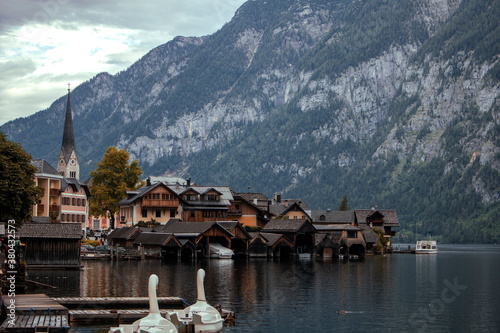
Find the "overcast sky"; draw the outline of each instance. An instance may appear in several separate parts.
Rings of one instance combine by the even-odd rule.
[[[167,42],[176,36],[201,36],[214,33],[233,17],[236,11],[246,0],[42,0],[0,0],[0,125],[15,118],[24,117],[49,107],[54,100],[66,94],[68,81],[73,88],[103,71],[113,74],[125,69],[153,48]]]

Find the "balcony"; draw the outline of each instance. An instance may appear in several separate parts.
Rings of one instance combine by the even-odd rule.
[[[240,216],[242,215],[242,211],[240,210],[229,210],[227,213],[228,216]]]
[[[152,200],[147,199],[143,199],[142,203],[142,207],[160,207],[173,208],[177,208],[179,204],[177,200],[166,200],[154,199],[156,200],[150,199]]]
[[[60,190],[55,188],[51,188],[49,191],[50,196],[58,196],[60,194]]]
[[[37,214],[40,214],[44,212],[44,204],[38,204],[37,207]]]
[[[49,212],[60,212],[60,206],[58,205],[53,204],[49,206]]]

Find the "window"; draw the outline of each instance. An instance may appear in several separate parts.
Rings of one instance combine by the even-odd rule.
[[[193,201],[197,200],[197,196],[194,194],[187,194],[189,195],[185,195],[185,200],[189,201]]]
[[[77,200],[77,206],[80,206],[81,204],[81,200],[79,197]]]
[[[70,178],[76,178],[76,171],[70,171]]]
[[[161,216],[161,209],[156,209],[155,213],[155,217],[160,218]]]
[[[86,200],[84,199],[82,199],[82,206],[85,206],[86,204]]]
[[[147,209],[142,209],[142,216],[143,218],[147,218]]]
[[[353,230],[348,230],[347,233],[347,238],[357,238],[357,231]]]
[[[75,222],[75,214],[72,214],[71,222]]]
[[[75,206],[76,206],[76,198],[72,198],[72,205]]]
[[[207,195],[207,201],[218,201],[218,196],[216,195]]]
[[[166,200],[166,194],[163,193],[162,196],[162,200]]]
[[[195,216],[195,212],[196,211],[192,210],[190,212],[190,217],[194,218]]]
[[[65,216],[65,214],[61,214],[61,222],[64,222]]]
[[[320,218],[320,220],[324,221],[326,219],[325,215],[321,215]]]
[[[76,216],[77,222],[80,222],[80,215],[78,215]]]
[[[175,217],[175,211],[176,213],[175,209],[171,209],[170,212],[170,217],[173,218]]]

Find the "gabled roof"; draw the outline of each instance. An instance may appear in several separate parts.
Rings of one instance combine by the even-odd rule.
[[[296,202],[294,202],[285,209],[282,213],[282,215],[284,215],[290,211],[295,210],[302,211],[305,215],[309,216],[306,211],[302,208],[300,204]]]
[[[278,243],[283,240],[284,241],[293,247],[294,246],[293,242],[288,239],[287,237],[282,234],[272,233],[268,233],[262,232],[259,234],[267,240],[267,245],[272,247]]]
[[[79,180],[75,178],[63,178],[63,180],[61,183],[61,191],[64,192],[68,186],[71,186],[74,190],[78,190],[82,187],[85,191],[87,196],[90,196],[90,191],[88,186],[86,183]]]
[[[398,227],[400,226],[398,218],[395,210],[384,210],[378,209],[374,210],[370,209],[363,210],[358,209],[354,210],[356,221],[359,226],[369,226],[369,217],[374,215],[375,213],[383,215],[383,226]]]
[[[317,230],[308,220],[304,219],[271,219],[262,229],[263,232],[273,232],[271,233],[280,232],[282,233],[287,232],[295,232],[293,233],[302,232],[315,233]]]
[[[150,232],[143,232],[134,240],[134,244],[150,245],[165,246],[172,241],[178,245],[179,247],[182,246],[177,240],[173,234],[166,233]]]
[[[134,240],[142,231],[137,227],[121,227],[123,228],[119,228],[115,229],[109,234],[108,239],[117,239]]]
[[[330,235],[324,234],[318,234],[315,238],[315,245],[316,247],[320,245],[323,247],[333,247],[336,245],[329,236]]]
[[[69,239],[82,239],[82,232],[81,223],[26,223],[17,231],[17,235],[21,238],[46,238]]]
[[[200,194],[202,195],[203,195],[203,196],[210,192],[212,192],[212,191],[217,193],[217,194],[221,195],[223,194],[216,189],[212,187],[211,188],[208,188]]]
[[[239,199],[244,201],[265,213],[267,212],[270,205],[270,200],[266,196],[261,193],[240,193],[232,192],[232,194],[235,199]]]
[[[366,243],[370,243],[377,244],[378,242],[378,237],[375,233],[372,228],[366,227],[364,227],[363,230],[363,234],[366,241]]]
[[[57,170],[52,167],[48,162],[43,159],[35,159],[31,160],[31,165],[33,165],[36,169],[37,167],[37,173],[61,176],[57,171]]]
[[[196,237],[202,234],[207,231],[213,227],[219,228],[232,237],[234,236],[226,229],[217,222],[177,222],[173,223],[168,223],[160,232],[173,234],[177,237]]]
[[[219,221],[221,222],[216,222],[223,227],[229,232],[233,234],[235,234],[234,229],[237,228],[248,238],[246,239],[252,239],[252,237],[244,227],[237,221]]]
[[[315,210],[311,211],[312,224],[351,224],[355,223],[355,215],[353,211],[341,211],[319,210]]]

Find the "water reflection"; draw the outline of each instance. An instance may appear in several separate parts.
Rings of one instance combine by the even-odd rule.
[[[366,257],[365,262],[345,262],[333,259],[319,261],[315,260],[254,259],[234,260],[179,261],[167,262],[153,260],[108,262],[100,261],[85,261],[83,271],[29,271],[30,279],[59,286],[57,290],[45,289],[41,292],[54,296],[147,296],[147,280],[150,274],[158,274],[160,281],[158,296],[180,296],[192,305],[196,300],[196,272],[200,267],[206,270],[205,286],[207,301],[212,304],[220,303],[223,307],[236,312],[236,326],[224,328],[224,332],[292,332],[301,331],[330,332],[334,327],[337,332],[417,331],[423,328],[435,332],[464,331],[500,331],[500,320],[497,315],[500,310],[500,287],[497,281],[500,274],[500,248],[476,251],[440,248],[438,255],[421,255],[404,254]],[[450,302],[440,303],[442,292],[447,286],[445,281],[466,287]],[[417,315],[428,312],[433,319],[429,320]],[[72,328],[72,332],[84,332],[85,328]],[[338,316],[337,310],[352,311]],[[106,332],[106,326],[100,330]],[[446,293],[451,298],[454,294]]]

